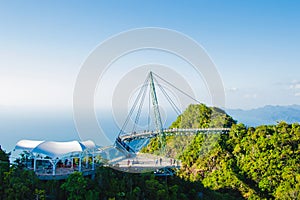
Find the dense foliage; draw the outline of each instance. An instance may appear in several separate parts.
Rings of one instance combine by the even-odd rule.
[[[212,136],[198,135],[184,152],[180,156],[183,166],[179,176],[191,181],[200,181],[207,187],[213,190],[220,190],[227,191],[231,194],[240,194],[244,197],[253,199],[260,198],[297,199],[300,197],[300,148],[299,144],[300,138],[300,128],[299,124],[295,124],[289,125],[283,122],[270,126],[262,126],[255,128],[246,128],[243,124],[233,125],[229,134],[220,136],[217,142],[211,150],[207,152],[200,150],[204,148],[206,140],[211,140]]]
[[[132,199],[235,199],[300,199],[300,127],[299,123],[291,124],[281,122],[274,125],[263,125],[255,128],[247,127],[242,124],[236,124],[234,120],[219,108],[211,108],[201,105],[192,105],[172,124],[171,128],[231,127],[230,132],[222,134],[199,134],[195,136],[168,136],[166,150],[168,155],[180,159],[182,165],[176,176],[170,177],[156,177],[152,174],[130,174],[103,167],[98,167],[95,178],[83,177],[81,173],[77,172],[69,176],[67,180],[61,181],[39,181],[33,172],[25,169],[19,159],[16,164],[9,167],[8,155],[0,149],[0,179],[1,183],[0,192],[0,199]],[[147,152],[158,153],[158,139],[153,139],[143,151]]]
[[[251,127],[246,127],[242,124],[235,124],[234,120],[219,109],[213,108],[209,108],[202,104],[200,105],[192,105],[173,123],[171,127],[182,128],[187,128],[216,127],[222,124],[226,127],[231,127],[231,131],[227,134],[215,135],[217,134],[199,134],[196,136],[167,137],[167,155],[174,156],[182,161],[182,166],[178,176],[188,181],[195,182],[201,182],[205,187],[215,191],[219,191],[223,194],[222,198],[235,199],[239,198],[260,199],[267,199],[271,198],[282,199],[300,199],[300,125],[296,123],[291,125],[284,122],[281,122],[276,125],[263,125],[255,128]],[[154,138],[143,151],[153,153],[159,153],[157,146],[158,140]]]
[[[222,110],[218,108],[214,107],[207,107],[206,105],[202,104],[192,104],[188,106],[188,107],[182,114],[178,116],[176,120],[172,124],[170,128],[209,128],[218,127],[216,128],[224,127],[228,127],[230,128],[233,124],[237,123],[233,119]]]
[[[1,149],[1,145],[0,147],[0,199],[2,199],[2,195],[4,192],[4,173],[9,171],[9,154],[8,154],[4,151]]]
[[[141,174],[131,174],[118,171],[105,167],[98,167],[96,175],[93,180],[91,177],[83,177],[82,173],[76,172],[71,175],[64,181],[56,181],[52,180],[48,181],[44,181],[38,180],[33,172],[28,170],[22,170],[17,167],[13,167],[6,175],[6,181],[4,185],[5,192],[0,194],[0,199],[72,199],[76,200],[85,199],[89,200],[104,199],[111,200],[116,199],[147,199],[151,200],[155,199],[160,200],[174,200],[179,199],[183,200],[196,199],[200,199],[200,197],[206,197],[203,199],[212,199],[215,197],[221,197],[220,193],[205,189],[201,183],[185,181],[176,176],[172,177],[155,177],[153,173]]]
[[[169,128],[223,128],[229,128],[237,122],[234,120],[222,110],[218,108],[214,107],[208,107],[203,104],[193,104],[188,106],[188,108],[180,115],[177,118],[172,124]],[[194,140],[195,136],[167,136],[166,138],[167,142],[166,147],[164,154],[169,157],[178,158],[180,153],[184,151],[185,148],[189,147],[190,143]],[[140,151],[147,153],[161,154],[159,141],[158,137],[151,140],[149,145],[145,147]],[[194,157],[199,154],[195,154]]]

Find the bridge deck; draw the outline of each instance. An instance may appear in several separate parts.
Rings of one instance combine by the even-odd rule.
[[[190,135],[200,133],[225,133],[231,130],[229,129],[231,128],[206,128],[188,129],[184,129],[174,128],[172,129],[164,129],[163,132],[166,135]],[[151,138],[155,137],[162,132],[158,131],[143,131],[145,132],[138,133],[134,133],[124,134],[120,136],[120,137],[122,141],[127,140],[138,139],[147,138]]]

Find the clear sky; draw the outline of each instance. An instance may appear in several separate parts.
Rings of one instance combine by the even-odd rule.
[[[107,38],[120,32],[135,28],[148,27],[160,27],[172,29],[183,33],[191,37],[204,47],[214,62],[223,80],[226,91],[226,104],[228,108],[241,108],[245,109],[259,107],[269,104],[274,105],[280,105],[299,104],[300,100],[300,1],[237,1],[176,1],[172,0],[158,1],[16,1],[2,1],[0,3],[0,106],[31,106],[49,108],[71,107],[74,84],[82,63],[96,46]]]

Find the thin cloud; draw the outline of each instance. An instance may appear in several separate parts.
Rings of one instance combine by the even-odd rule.
[[[292,92],[295,97],[299,97],[300,95],[300,81],[298,80],[292,80],[289,84],[289,85],[288,89]]]
[[[290,85],[289,88],[292,89],[298,89],[296,90],[300,89],[300,81],[294,80],[293,80]]]
[[[227,91],[232,92],[237,92],[239,89],[235,87],[230,87],[232,88],[227,88]]]
[[[257,94],[245,94],[243,97],[247,99],[256,99],[257,98]]]
[[[296,83],[298,84],[291,84],[290,87],[292,89],[300,89],[300,83]]]
[[[299,93],[295,93],[294,96],[299,97],[300,95],[300,91]]]

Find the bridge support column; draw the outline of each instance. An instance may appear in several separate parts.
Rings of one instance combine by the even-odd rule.
[[[165,149],[165,145],[166,141],[164,132],[162,127],[163,127],[161,119],[157,97],[154,83],[153,76],[152,72],[149,73],[150,79],[150,89],[152,101],[153,106],[154,110],[155,124],[157,131],[159,131],[159,139],[161,148],[161,152],[164,153]]]
[[[88,163],[89,159],[89,156],[87,156],[85,157],[86,161],[85,164],[85,168],[88,168],[89,161]]]
[[[82,160],[80,156],[79,159],[79,169],[78,169],[80,173],[82,170],[81,168],[82,168],[81,164]]]
[[[92,159],[92,170],[96,169],[95,168],[95,156],[93,152]]]
[[[34,172],[36,172],[36,158],[34,156],[34,160],[33,167]]]
[[[54,176],[56,173],[56,167],[57,161],[50,160],[52,161],[50,161],[52,165],[52,175]]]

